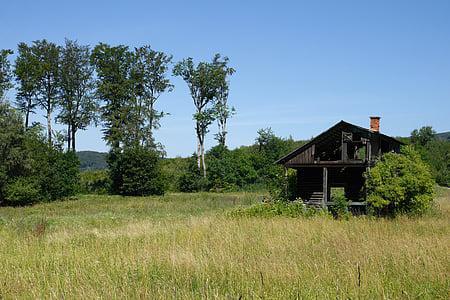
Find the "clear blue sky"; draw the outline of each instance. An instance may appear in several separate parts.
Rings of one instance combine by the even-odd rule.
[[[381,131],[391,135],[407,135],[415,128],[429,124],[439,131],[450,131],[450,1],[219,1],[36,1],[10,0],[2,1],[0,15],[0,48],[16,48],[17,43],[45,38],[61,44],[66,37],[90,45],[102,42],[135,46],[150,44],[155,49],[173,54],[175,62],[189,55],[198,61],[210,59],[216,51],[229,56],[232,65],[237,71],[232,78],[229,100],[237,109],[237,114],[230,122],[228,145],[232,148],[253,143],[258,128],[271,127],[277,135],[306,140],[342,119],[366,127],[369,122],[369,115],[381,115]],[[196,150],[192,117],[193,105],[185,83],[174,77],[175,91],[161,97],[157,107],[172,114],[163,120],[161,129],[157,133],[157,139],[164,144],[169,156],[188,155]],[[107,147],[101,139],[100,128],[92,128],[78,135],[78,149],[106,151]],[[207,146],[214,144],[215,124],[208,136]]]

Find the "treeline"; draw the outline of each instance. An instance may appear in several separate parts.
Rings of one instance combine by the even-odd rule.
[[[74,152],[76,148],[77,132],[91,125],[101,125],[104,139],[111,148],[107,160],[111,185],[111,192],[126,195],[162,194],[165,188],[161,170],[161,159],[164,155],[164,147],[154,139],[154,131],[160,127],[160,120],[168,113],[157,108],[160,96],[173,90],[174,86],[169,79],[170,75],[181,77],[188,86],[194,106],[195,134],[197,140],[196,165],[198,174],[207,177],[207,167],[204,144],[211,125],[216,121],[219,132],[214,136],[219,146],[226,147],[227,121],[236,111],[228,105],[229,77],[236,71],[228,65],[229,59],[217,54],[208,62],[200,62],[195,64],[192,58],[187,58],[173,65],[171,55],[154,50],[149,45],[133,48],[123,45],[112,46],[101,42],[92,48],[67,39],[63,46],[44,40],[38,40],[30,44],[20,43],[17,48],[17,54],[13,64],[8,58],[13,54],[13,50],[0,50],[0,100],[4,102],[7,90],[16,88],[16,96],[13,101],[15,108],[23,115],[23,131],[27,132],[41,125],[35,122],[31,123],[31,115],[40,110],[45,112],[46,142],[49,148],[62,152],[62,144],[67,143],[66,150]],[[65,125],[67,129],[61,133],[52,129],[55,122]],[[12,176],[5,176],[7,182]]]
[[[284,178],[284,168],[274,163],[277,159],[302,145],[306,141],[295,141],[290,137],[286,139],[276,136],[270,128],[258,130],[254,143],[249,146],[244,146],[231,150],[220,144],[213,147],[205,153],[205,157],[208,162],[208,170],[206,178],[198,170],[196,153],[189,157],[164,158],[161,162],[161,173],[164,179],[165,189],[172,192],[187,192],[210,191],[218,192],[231,191],[246,191],[265,190],[279,184]],[[94,170],[81,173],[81,180],[83,191],[87,193],[107,193],[111,185],[108,175],[108,170]]]
[[[414,130],[411,134],[409,141],[419,153],[424,161],[428,164],[435,180],[440,185],[450,187],[450,140],[439,139],[436,133],[431,126],[425,126],[421,128]]]

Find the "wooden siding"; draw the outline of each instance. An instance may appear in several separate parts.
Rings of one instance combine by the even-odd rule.
[[[287,165],[306,164],[310,164],[314,163],[315,147],[315,145],[312,145],[306,149],[302,152],[298,154],[298,155],[294,157],[286,163]]]

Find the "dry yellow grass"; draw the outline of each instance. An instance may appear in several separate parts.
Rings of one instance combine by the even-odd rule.
[[[362,218],[352,218],[348,221],[337,221],[323,217],[308,219],[270,218],[226,218],[222,212],[238,204],[246,205],[257,201],[257,194],[212,194],[170,195],[163,198],[132,198],[85,196],[76,201],[53,203],[24,208],[0,208],[2,223],[0,227],[0,297],[5,298],[172,298],[288,299],[302,298],[306,299],[357,298],[448,299],[450,286],[450,191],[441,191],[438,213],[420,218],[402,217],[394,220]]]

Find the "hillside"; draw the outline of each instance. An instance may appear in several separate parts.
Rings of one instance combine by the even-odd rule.
[[[98,152],[94,151],[78,151],[77,155],[80,161],[80,169],[81,171],[90,170],[96,170],[105,169],[107,168],[106,157],[107,153]]]
[[[438,139],[443,140],[450,141],[450,131],[447,132],[437,133],[436,136]]]

